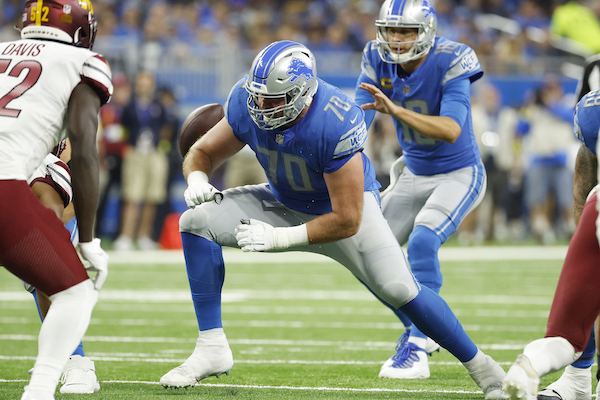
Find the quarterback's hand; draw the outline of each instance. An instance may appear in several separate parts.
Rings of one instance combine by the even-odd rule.
[[[214,200],[218,204],[220,203],[223,197],[222,193],[209,183],[207,175],[201,171],[195,171],[190,173],[187,179],[188,183],[188,187],[184,193],[184,198],[188,207],[193,208],[205,202]]]
[[[361,105],[362,110],[375,110],[379,112],[389,114],[393,116],[394,115],[394,111],[398,106],[394,104],[392,100],[381,91],[377,86],[364,82],[359,85],[359,88],[368,91],[374,98],[375,102]]]
[[[280,227],[276,228],[265,222],[254,219],[240,221],[243,222],[235,228],[235,236],[239,247],[245,252],[250,252],[276,250],[286,249],[292,246],[308,244],[308,236],[305,224],[292,227]]]
[[[78,246],[81,254],[82,258],[91,264],[85,270],[93,272],[97,272],[96,276],[92,280],[96,290],[100,290],[107,277],[108,271],[108,261],[109,257],[107,253],[101,248],[100,244],[101,242],[99,238],[96,238],[89,242],[80,242]]]

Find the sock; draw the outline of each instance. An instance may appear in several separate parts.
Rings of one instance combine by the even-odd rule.
[[[79,242],[79,232],[76,217],[74,217],[65,224],[65,228],[70,232],[71,237],[71,241],[75,247]]]
[[[459,361],[464,362],[471,360],[477,352],[477,347],[466,333],[462,326],[445,301],[436,293],[424,285],[418,295],[411,301],[400,308],[413,322],[415,327],[418,326],[423,333],[434,340],[456,357]]]
[[[83,342],[82,344],[81,340],[79,344],[73,353],[72,355],[80,355],[81,357],[85,357],[85,354],[83,348]],[[32,293],[33,297],[34,297],[39,316],[41,321],[43,322],[44,320],[41,313],[38,300],[37,292],[34,288],[34,290]]]
[[[52,303],[40,330],[38,346],[38,354],[28,388],[31,392],[54,394],[60,376],[69,356],[80,341],[89,325],[93,308],[98,298],[98,292],[94,289],[93,284],[89,279],[55,294],[50,297]]]
[[[523,354],[528,357],[534,371],[541,377],[553,372],[557,371],[572,363],[580,357],[581,353],[577,353],[573,345],[567,339],[560,337],[548,337],[535,340],[526,345]]]
[[[181,234],[192,298],[200,332],[216,328],[222,328],[221,311],[221,292],[225,276],[225,270],[221,246],[209,240],[183,231]]]
[[[409,238],[407,250],[408,260],[414,275],[421,284],[427,287],[439,295],[443,279],[441,273],[439,259],[437,254],[442,242],[439,236],[429,228],[418,225],[414,229]],[[428,337],[415,326],[412,330],[410,336],[423,339]]]
[[[596,351],[595,342],[595,333],[593,328],[592,330],[589,341],[581,356],[578,360],[571,364],[573,367],[581,369],[586,369],[592,366],[594,362],[594,355]]]

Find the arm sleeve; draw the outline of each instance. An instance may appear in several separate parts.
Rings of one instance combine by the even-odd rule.
[[[440,109],[440,116],[453,118],[462,128],[466,119],[470,101],[470,79],[455,79],[445,84],[442,91],[442,97]]]

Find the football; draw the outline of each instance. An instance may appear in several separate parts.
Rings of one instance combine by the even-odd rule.
[[[224,109],[220,104],[212,103],[200,107],[191,112],[184,121],[179,132],[179,145],[182,156],[185,156],[191,146],[201,137],[224,117]]]

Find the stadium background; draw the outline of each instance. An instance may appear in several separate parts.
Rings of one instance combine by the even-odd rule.
[[[176,102],[174,111],[181,122],[190,111],[201,105],[214,102],[223,104],[230,88],[246,73],[255,54],[271,41],[289,39],[305,43],[315,54],[320,77],[352,94],[360,69],[361,52],[365,43],[375,37],[375,22],[382,0],[206,0],[200,1],[178,0],[171,1],[149,0],[97,0],[93,2],[98,22],[98,33],[94,50],[104,55],[111,64],[115,82],[132,81],[142,69],[155,74],[158,87],[172,92]],[[484,81],[495,85],[500,92],[503,105],[520,110],[531,100],[534,91],[551,80],[559,82],[565,92],[564,103],[573,106],[575,92],[585,58],[600,51],[600,30],[596,16],[600,9],[600,1],[585,1],[576,2],[594,15],[595,22],[580,18],[568,23],[560,23],[558,13],[569,14],[561,6],[570,2],[559,0],[432,0],[438,14],[438,35],[470,45],[477,53],[485,72]],[[170,200],[159,209],[154,236],[158,241],[166,215],[186,210],[181,195],[186,185],[177,167],[182,160],[174,149],[171,156]],[[4,0],[1,5],[0,26],[0,40],[5,41],[20,38],[14,26],[19,26],[23,0]],[[119,187],[113,187],[109,193],[107,206],[99,223],[100,235],[114,239],[118,233],[120,197]],[[385,187],[391,157],[376,153],[381,146],[371,145],[367,150],[376,164],[379,178]],[[214,178],[217,187],[224,188],[224,170],[220,170]],[[527,221],[527,209],[522,209],[518,217]],[[480,81],[473,86],[474,95],[484,83]]]

